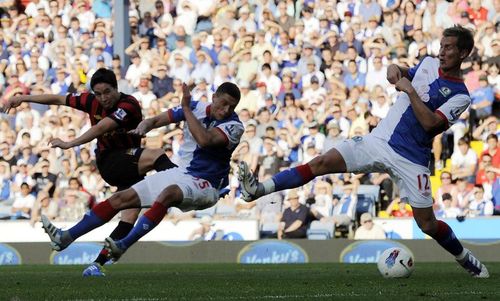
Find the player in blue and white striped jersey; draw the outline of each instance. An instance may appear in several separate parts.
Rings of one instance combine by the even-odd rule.
[[[147,177],[130,188],[119,192],[97,205],[85,215],[81,221],[68,230],[61,230],[52,225],[48,219],[42,216],[42,223],[52,242],[53,249],[60,251],[84,234],[106,223],[121,210],[129,208],[150,207],[139,220],[126,237],[118,241],[106,238],[106,246],[112,259],[117,260],[129,247],[155,227],[163,218],[170,207],[177,207],[185,211],[211,207],[218,201],[220,189],[228,185],[229,164],[232,153],[239,143],[245,128],[234,111],[240,99],[240,91],[236,85],[226,82],[219,86],[213,97],[212,104],[192,101],[189,89],[184,85],[181,106],[141,122],[135,130],[129,132],[133,134],[143,135],[152,129],[172,123],[184,122],[185,141],[178,158],[179,167],[156,173]]]
[[[401,93],[387,115],[371,133],[363,137],[357,137],[341,142],[323,155],[315,158],[308,163],[279,173],[263,183],[258,183],[244,162],[240,164],[239,176],[245,198],[249,200],[277,191],[298,187],[318,176],[330,173],[356,172],[360,173],[375,172],[388,172],[400,188],[400,197],[408,200],[413,209],[414,218],[422,231],[436,240],[442,247],[455,256],[456,260],[475,277],[486,278],[490,276],[485,266],[468,250],[463,247],[450,227],[443,221],[436,219],[432,207],[429,162],[433,137],[458,120],[459,115],[467,109],[471,101],[468,91],[461,78],[461,63],[470,53],[474,45],[473,34],[460,25],[444,30],[438,58],[425,58],[415,68],[407,68],[395,65],[389,65],[386,77]]]

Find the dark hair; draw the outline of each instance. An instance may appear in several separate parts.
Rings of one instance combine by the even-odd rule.
[[[223,94],[227,94],[239,102],[241,95],[239,88],[234,83],[228,82],[224,82],[218,87],[215,93],[215,94],[219,95]]]
[[[114,88],[117,89],[117,80],[115,75],[113,71],[105,68],[99,68],[93,75],[91,79],[90,86],[93,91],[95,85],[101,83],[106,83],[110,85]]]
[[[442,195],[442,199],[443,201],[446,200],[452,200],[452,197],[450,193],[443,193]]]
[[[467,51],[467,56],[469,55],[474,47],[474,38],[472,32],[468,29],[459,25],[455,25],[454,27],[450,27],[444,30],[443,33],[443,37],[457,37],[457,44],[456,42],[457,47],[460,51],[465,50]]]
[[[457,143],[458,144],[465,144],[469,145],[469,142],[468,138],[464,136],[465,137],[460,138]]]
[[[265,69],[271,70],[271,68],[270,64],[266,63],[264,63],[261,68],[262,70],[266,70]]]
[[[295,95],[293,93],[289,92],[287,92],[286,94],[285,92],[284,99],[289,98],[291,98],[294,102],[295,100]]]
[[[496,134],[492,133],[488,135],[486,139],[486,140],[493,139],[495,139],[498,143],[498,138]]]
[[[74,181],[76,181],[80,187],[81,186],[82,186],[81,182],[78,177],[71,177],[70,179],[69,177],[68,183]]]

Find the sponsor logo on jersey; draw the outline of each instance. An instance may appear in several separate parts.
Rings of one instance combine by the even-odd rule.
[[[98,120],[102,120],[102,116],[100,115],[94,115],[94,119]]]
[[[377,263],[381,255],[386,249],[394,247],[403,248],[410,253],[410,251],[403,245],[399,243],[392,241],[363,241],[361,242],[355,242],[346,247],[341,253],[340,258],[340,262],[347,263]]]
[[[78,242],[72,244],[67,248],[60,252],[53,251],[51,255],[50,262],[51,264],[58,265],[87,264],[91,264],[100,252],[102,248],[102,245],[97,243],[88,243]]]
[[[21,255],[20,255],[16,249],[7,244],[0,244],[0,265],[18,265],[22,263]]]
[[[306,263],[309,261],[307,253],[298,245],[285,241],[260,241],[252,243],[246,246],[240,252],[238,256],[238,263],[251,264],[274,264],[297,263]]]
[[[126,116],[127,115],[126,111],[121,108],[118,108],[114,113],[115,118],[117,118],[119,120],[123,120]]]
[[[443,86],[445,87],[441,87],[439,90],[439,91],[444,97],[448,97],[451,93],[451,89],[447,87]]]

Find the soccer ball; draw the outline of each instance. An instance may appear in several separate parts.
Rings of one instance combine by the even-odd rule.
[[[377,266],[379,271],[384,278],[406,278],[410,276],[414,269],[414,261],[412,255],[406,250],[402,248],[397,247],[393,247],[385,250],[381,255],[378,261]]]

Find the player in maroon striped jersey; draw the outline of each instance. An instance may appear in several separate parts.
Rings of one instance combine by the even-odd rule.
[[[162,149],[151,149],[141,148],[141,136],[128,134],[128,131],[136,128],[143,118],[140,105],[134,97],[119,92],[117,88],[117,81],[113,71],[102,68],[95,72],[91,79],[90,86],[94,93],[69,94],[65,96],[56,95],[16,96],[9,99],[4,107],[5,111],[18,106],[24,102],[31,102],[49,105],[65,105],[87,113],[90,119],[92,127],[78,137],[71,141],[64,141],[58,138],[54,138],[49,142],[54,147],[68,149],[97,139],[96,160],[99,171],[103,179],[111,185],[117,186],[120,191],[127,188],[143,179],[145,174],[152,169],[159,171],[177,166],[171,162]],[[133,209],[122,211],[121,220],[111,236],[121,240],[132,228],[138,216],[140,209]],[[84,276],[103,276],[102,266],[107,260],[104,248],[96,262],[84,271]]]

